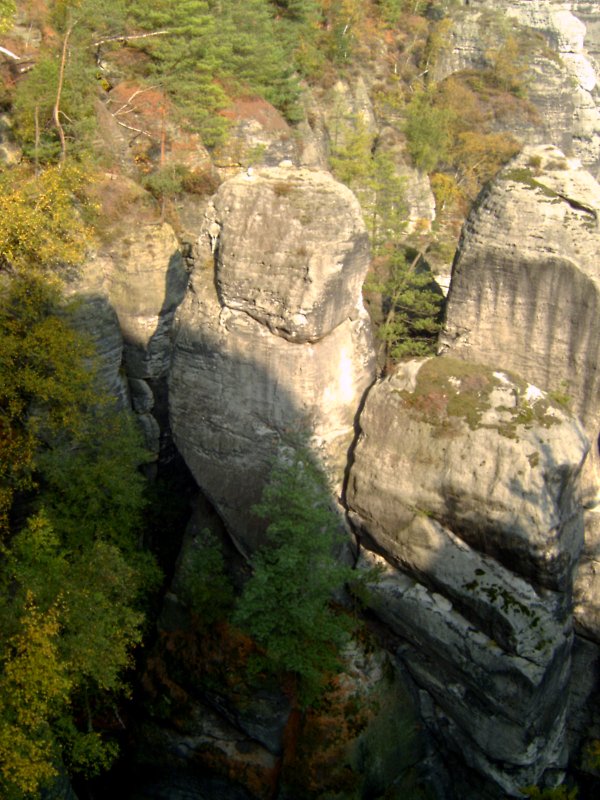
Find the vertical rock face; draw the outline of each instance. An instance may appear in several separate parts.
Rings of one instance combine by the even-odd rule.
[[[598,101],[599,68],[597,58],[600,15],[597,4],[578,2],[515,0],[471,0],[464,8],[452,10],[451,45],[443,52],[436,70],[438,79],[461,69],[480,68],[489,62],[489,54],[501,47],[507,36],[507,20],[519,27],[522,38],[520,49],[528,61],[527,97],[537,112],[528,120],[510,121],[499,125],[511,131],[524,141],[531,143],[549,142],[576,155],[587,165],[595,169],[600,166],[600,105]]]
[[[126,405],[132,404],[144,432],[147,447],[157,456],[159,447],[159,422],[166,422],[166,412],[156,407],[165,393],[160,386],[166,382],[171,356],[171,329],[176,308],[183,297],[188,277],[175,234],[168,224],[149,221],[133,201],[107,238],[84,266],[80,277],[70,285],[69,292],[83,300],[79,313],[82,327],[94,338],[99,357],[100,375],[103,385]],[[124,190],[123,185],[113,187],[115,192]]]
[[[600,587],[596,577],[600,553],[600,537],[596,520],[599,479],[598,437],[600,430],[600,269],[597,262],[600,245],[600,187],[586,171],[553,147],[527,149],[504,170],[484,194],[466,222],[454,265],[443,345],[454,354],[468,360],[479,361],[515,371],[545,389],[570,398],[573,410],[580,415],[593,446],[584,476],[584,500],[589,509],[586,521],[586,546],[577,584],[577,620],[593,636],[600,638]]]
[[[223,184],[209,209],[195,255],[197,259],[189,292],[178,313],[174,358],[170,378],[170,404],[172,428],[179,449],[200,486],[208,493],[233,532],[252,548],[254,533],[248,510],[259,497],[272,458],[283,438],[299,434],[310,438],[330,468],[336,484],[340,485],[353,432],[354,418],[364,392],[374,377],[374,360],[367,317],[362,306],[360,288],[368,266],[368,240],[358,204],[351,192],[325,173],[281,167],[240,176]]]
[[[469,765],[492,780],[511,796],[521,796],[518,788],[538,781],[546,769],[565,766],[566,688],[570,673],[572,573],[581,547],[583,528],[576,481],[588,448],[580,424],[535,387],[486,367],[444,358],[404,365],[391,377],[376,384],[369,393],[360,420],[361,432],[350,473],[347,496],[351,517],[367,545],[385,556],[389,565],[373,591],[372,608],[387,625],[409,643],[399,653],[425,694],[424,710],[430,724],[449,748],[461,753]]]
[[[504,170],[485,192],[464,226],[454,266],[443,342],[453,353],[467,359],[497,365],[515,371],[548,390],[562,390],[573,397],[575,409],[587,425],[600,431],[600,350],[599,329],[600,273],[597,257],[600,240],[600,185],[576,162],[552,147],[528,148]]]

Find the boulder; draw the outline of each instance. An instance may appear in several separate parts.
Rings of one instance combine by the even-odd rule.
[[[244,549],[253,546],[259,525],[247,512],[258,499],[280,443],[299,434],[312,439],[339,490],[353,433],[354,418],[364,392],[374,378],[374,358],[369,325],[359,292],[369,263],[367,237],[358,204],[351,192],[325,173],[281,166],[234,178],[221,186],[206,217],[198,245],[190,289],[177,315],[177,329],[169,392],[171,423],[177,445],[200,487],[207,493]]]
[[[359,422],[361,430],[349,476],[347,498],[351,519],[365,544],[387,559],[383,578],[373,587],[371,604],[376,614],[409,644],[400,653],[416,681],[435,701],[429,720],[468,763],[514,797],[523,785],[536,783],[546,769],[564,766],[566,691],[570,670],[572,576],[582,546],[583,528],[577,481],[589,445],[579,422],[540,390],[506,373],[448,358],[409,362],[370,389]]]
[[[350,190],[333,180],[329,173],[294,169],[290,166],[264,171],[258,175],[246,174],[228,181],[216,195],[206,221],[216,255],[216,285],[222,305],[232,310],[242,311],[278,335],[295,342],[317,342],[348,318],[357,316],[361,288],[369,258],[368,239],[358,202]]]

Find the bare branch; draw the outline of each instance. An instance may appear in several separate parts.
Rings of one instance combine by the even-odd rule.
[[[156,137],[151,134],[147,131],[130,126],[126,124],[118,119],[113,115],[117,124],[123,127],[136,133],[138,135],[134,139],[139,135],[143,135],[147,136],[151,140],[157,141]]]
[[[106,43],[115,42],[122,42],[122,43],[133,40],[144,39],[168,34],[172,32],[169,28],[162,30],[146,33],[117,35],[105,38],[92,43],[92,46],[97,48]]]
[[[129,113],[136,109],[133,107],[127,110],[127,106],[129,106],[134,98],[143,93],[157,88],[156,86],[148,87],[134,91],[131,95],[121,106],[117,111],[111,112],[114,117],[122,113]],[[108,102],[112,102],[112,98],[108,98]]]
[[[0,54],[2,54],[10,58],[15,61],[20,61],[21,57],[4,47],[0,46]]]
[[[61,99],[64,82],[64,77],[66,65],[69,39],[76,23],[72,23],[67,29],[64,36],[59,70],[57,91],[56,92],[56,97],[53,109],[53,121],[58,132],[61,146],[60,164],[64,164],[66,157],[66,139],[64,129],[60,120],[61,111],[60,106]]]

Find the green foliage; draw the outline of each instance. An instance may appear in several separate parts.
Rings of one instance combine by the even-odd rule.
[[[227,126],[226,120],[217,113],[228,104],[230,96],[250,92],[261,94],[293,119],[298,117],[299,88],[293,73],[291,54],[278,34],[273,16],[273,9],[268,0],[251,0],[243,4],[229,0],[176,0],[160,0],[148,8],[147,3],[139,1],[130,3],[130,12],[137,27],[147,31],[168,29],[168,35],[139,41],[137,45],[151,55],[152,61],[148,76],[151,81],[164,87],[185,119],[202,134],[205,144],[212,147],[223,139]]]
[[[577,787],[570,789],[565,786],[561,786],[554,788],[540,789],[537,785],[520,789],[524,796],[538,800],[576,800],[578,793]]]
[[[220,619],[224,618],[233,605],[233,588],[226,574],[224,560],[219,540],[206,528],[197,538],[190,549],[184,553],[184,559],[178,571],[180,586],[178,593],[189,606],[203,627],[211,625]]]
[[[106,718],[107,709],[128,692],[125,675],[141,637],[144,617],[140,605],[144,594],[157,582],[157,570],[151,558],[138,548],[145,488],[136,467],[144,458],[138,435],[128,419],[99,391],[89,364],[92,349],[74,332],[55,280],[51,284],[39,271],[23,269],[5,285],[0,302],[0,516],[2,559],[0,566],[0,795],[11,799],[37,795],[41,787],[55,775],[58,762],[88,774],[109,764],[115,753],[115,744],[106,738],[96,720]]]
[[[600,770],[600,740],[594,739],[588,743],[584,749],[582,763],[583,761],[583,768],[587,770]]]
[[[382,294],[385,317],[377,332],[377,336],[384,342],[387,359],[396,360],[407,357],[417,357],[434,354],[437,338],[441,325],[442,294],[435,285],[431,274],[424,264],[420,253],[409,261],[404,249],[396,247],[383,262],[384,267],[379,267],[387,277],[381,282],[374,278],[368,284],[369,291],[376,291]]]
[[[406,120],[404,126],[404,131],[407,138],[407,149],[416,167],[425,172],[432,172],[449,160],[451,141],[451,129],[454,119],[454,112],[446,107],[441,107],[436,104],[434,95],[430,92],[418,91],[412,97],[406,108]]]
[[[0,33],[9,30],[14,18],[16,11],[16,5],[15,0],[0,0]]]
[[[19,631],[5,641],[0,676],[0,790],[6,799],[36,795],[40,786],[57,774],[52,761],[55,754],[51,724],[67,701],[71,685],[66,666],[59,656],[58,639],[60,628],[59,613],[56,607],[49,608],[43,613],[37,606],[33,595],[29,592],[26,596]]]
[[[405,198],[405,179],[398,175],[392,154],[384,150],[374,148],[374,139],[361,117],[355,117],[339,126],[337,142],[333,145],[330,163],[335,176],[353,190],[359,200],[369,232],[372,246],[377,254],[389,241],[397,241],[404,230],[408,212],[408,208]]]
[[[96,127],[94,103],[97,96],[98,74],[92,43],[100,37],[120,30],[124,20],[123,0],[55,0],[50,5],[50,21],[55,25],[58,35],[49,39],[35,65],[18,83],[14,103],[14,115],[17,132],[27,156],[38,162],[47,163],[55,160],[63,153],[53,108],[58,101],[58,118],[66,136],[65,146],[70,155],[79,157],[92,151]],[[61,81],[61,68],[63,44],[65,48],[64,72]]]
[[[60,308],[59,291],[40,277],[24,275],[13,280],[0,303],[0,532],[6,530],[14,493],[31,489],[35,484],[36,454],[40,438],[64,434],[74,435],[81,430],[83,408],[94,401],[96,393],[82,361],[91,352],[57,312]]]
[[[259,505],[253,511],[268,522],[266,543],[253,558],[253,574],[246,586],[233,617],[234,622],[251,635],[264,650],[264,658],[260,660],[260,667],[279,673],[292,673],[297,680],[297,694],[300,704],[305,707],[315,702],[323,691],[328,675],[341,667],[339,651],[347,640],[349,627],[347,615],[336,612],[331,605],[331,594],[351,575],[351,570],[341,565],[335,558],[334,549],[340,538],[340,524],[332,507],[325,477],[305,450],[296,451],[290,450],[275,464]]]
[[[490,71],[489,79],[492,84],[503,90],[524,98],[527,92],[527,84],[530,67],[530,55],[522,38],[509,33],[498,48],[489,51],[486,55],[490,63],[489,71]]]
[[[159,168],[153,172],[143,177],[142,184],[157,200],[163,201],[176,195],[193,187],[194,181],[194,177],[190,170],[182,164],[172,163]]]

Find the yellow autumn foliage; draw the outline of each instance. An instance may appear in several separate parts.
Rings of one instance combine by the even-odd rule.
[[[61,168],[56,166],[47,167],[37,175],[27,166],[20,166],[0,171],[0,268],[18,272],[36,270],[60,272],[66,268],[73,267],[81,263],[92,236],[91,227],[84,221],[78,208],[79,200],[86,178],[80,166],[66,165]]]
[[[59,612],[56,604],[43,614],[37,606],[33,594],[29,591],[20,630],[9,643],[0,680],[0,775],[6,791],[20,793],[25,796],[36,794],[42,785],[56,774],[49,721],[68,701],[71,684],[66,667],[59,654]]]

